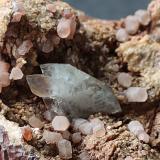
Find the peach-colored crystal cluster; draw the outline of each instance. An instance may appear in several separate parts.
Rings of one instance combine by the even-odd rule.
[[[153,0],[149,5],[148,10],[137,10],[134,15],[127,16],[126,18],[122,20],[121,24],[118,28],[116,34],[116,39],[120,42],[118,48],[116,48],[116,52],[122,64],[126,64],[125,68],[127,69],[126,72],[118,73],[117,79],[119,88],[117,93],[120,95],[119,99],[122,100],[124,95],[128,102],[139,102],[154,101],[159,98],[160,93],[160,89],[159,66],[159,47],[160,49],[159,40],[159,27],[158,29],[159,18],[158,14],[160,6],[160,0]]]
[[[129,39],[129,35],[134,35],[138,32],[141,25],[144,26],[148,26],[151,21],[151,16],[149,11],[145,10],[137,10],[134,15],[130,15],[125,18],[124,20],[124,24],[125,28],[121,28],[117,30],[116,37],[118,41],[123,42],[128,41]]]
[[[93,118],[89,120],[80,118],[74,119],[73,119],[71,124],[70,122],[66,116],[56,116],[52,119],[50,128],[46,129],[47,128],[43,129],[45,127],[43,122],[39,118],[35,116],[31,116],[28,121],[28,122],[30,126],[25,126],[21,128],[22,130],[22,135],[24,139],[24,140],[28,142],[33,140],[34,135],[38,134],[38,132],[42,134],[42,139],[46,142],[44,143],[52,145],[56,145],[57,148],[59,152],[59,156],[64,159],[68,159],[72,158],[73,146],[77,144],[80,144],[82,140],[82,136],[87,135],[93,135],[98,138],[104,137],[106,133],[106,128],[105,130],[104,122],[102,121],[98,118]],[[70,132],[72,128],[73,132]]]

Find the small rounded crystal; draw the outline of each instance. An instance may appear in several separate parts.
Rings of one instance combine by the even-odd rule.
[[[129,36],[126,30],[122,28],[118,30],[117,29],[116,35],[116,39],[120,42],[124,42],[128,40],[129,38]]]
[[[123,73],[119,73],[117,79],[119,84],[124,87],[130,87],[132,83],[132,76],[130,74],[122,72]]]
[[[135,14],[138,19],[138,20],[140,23],[141,24],[145,26],[146,26],[150,23],[151,19],[151,17],[148,11],[144,10],[139,10],[135,12]]]
[[[125,22],[124,20],[126,30],[128,33],[132,35],[132,34],[136,34],[139,28],[140,24],[136,16],[128,16],[127,18],[126,16]]]
[[[137,87],[129,87],[126,91],[125,93],[128,100],[128,102],[145,102],[148,98],[147,90],[145,88]]]

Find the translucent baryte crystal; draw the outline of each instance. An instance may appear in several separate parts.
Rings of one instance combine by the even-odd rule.
[[[27,80],[29,85],[32,92],[38,96],[43,98],[45,102],[45,100],[49,98],[54,100],[53,106],[55,112],[59,115],[67,115],[71,117],[87,117],[91,114],[99,112],[113,114],[121,112],[121,109],[119,104],[111,89],[102,82],[91,76],[87,74],[68,64],[45,64],[40,66],[43,74],[31,75],[27,76]]]

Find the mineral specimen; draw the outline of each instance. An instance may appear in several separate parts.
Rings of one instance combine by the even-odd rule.
[[[59,141],[58,144],[59,156],[62,158],[67,159],[71,159],[72,157],[72,147],[70,141],[63,139]]]
[[[127,68],[130,72],[135,73],[139,73],[139,77],[135,77],[137,81],[136,85],[138,86],[136,87],[146,88],[148,93],[148,97],[150,101],[152,101],[159,97],[160,93],[160,87],[159,89],[160,83],[160,75],[159,66],[160,58],[159,60],[160,55],[159,51],[160,47],[160,44],[159,43],[155,41],[150,39],[149,36],[145,36],[139,39],[138,38],[138,37],[122,44],[120,46],[117,50],[118,54],[122,59],[123,63],[127,63]]]
[[[159,18],[159,12],[160,14],[159,10],[160,6],[160,1],[158,0],[155,0],[151,1],[151,2],[148,6],[148,10],[150,13],[153,19],[158,18]]]
[[[42,128],[44,124],[43,123],[40,119],[35,116],[33,116],[29,118],[29,123],[32,127],[41,129]]]
[[[82,134],[86,135],[90,135],[93,134],[93,127],[91,123],[90,122],[86,122],[84,123],[79,126],[79,130]]]
[[[121,28],[122,29],[117,30],[116,35],[116,39],[121,42],[124,42],[128,40],[129,38],[129,36],[126,30]]]
[[[37,65],[50,62],[53,63],[69,63],[75,66],[91,75],[103,80],[112,87],[115,94],[120,100],[118,93],[122,93],[121,100],[123,97],[125,88],[131,87],[130,80],[123,76],[116,80],[118,72],[132,73],[132,87],[146,88],[143,96],[136,92],[135,88],[133,90],[127,89],[129,92],[127,99],[130,101],[139,102],[141,97],[145,101],[147,96],[155,102],[155,96],[159,99],[160,83],[159,72],[160,61],[159,42],[150,39],[144,40],[145,34],[152,34],[153,21],[150,23],[149,15],[144,12],[135,12],[136,21],[129,19],[128,22],[99,20],[90,18],[79,12],[73,9],[67,4],[60,1],[32,0],[1,0],[0,7],[0,45],[1,61],[9,62],[9,68],[1,67],[0,88],[10,85],[9,75],[8,71],[12,71],[10,76],[12,80],[21,79],[22,75],[21,68],[24,74],[30,74],[37,73]],[[113,113],[114,104],[108,104],[117,100],[110,100],[114,96],[111,92],[111,97],[107,97],[108,89],[103,92],[97,92],[97,88],[101,90],[107,87],[100,82],[91,77],[83,83],[80,76],[74,79],[73,84],[69,77],[75,75],[73,71],[70,76],[65,75],[63,71],[67,67],[63,65],[62,70],[48,76],[47,74],[39,77],[40,81],[36,81],[39,91],[35,88],[32,88],[37,94],[42,96],[47,106],[47,111],[44,115],[47,120],[52,121],[56,113],[73,117],[77,117],[81,116],[86,117],[90,114],[97,112]],[[84,139],[90,139],[94,144],[93,149],[88,150],[83,146],[83,150],[77,153],[81,153],[80,159],[86,160],[90,159],[88,154],[92,156],[92,159],[123,159],[129,155],[137,159],[137,148],[134,144],[138,146],[138,151],[148,147],[150,149],[149,145],[143,146],[135,140],[135,136],[121,127],[114,130],[113,126],[116,127],[120,124],[108,126],[106,123],[106,117],[100,117],[105,119],[105,124],[95,123],[91,121],[83,120],[74,127],[86,134],[94,133],[93,137],[90,138],[91,135],[83,136]],[[19,91],[20,86],[25,86],[25,81],[11,82],[11,86],[4,90],[4,97],[10,101],[9,96],[15,100],[26,100],[21,91]],[[25,106],[25,111],[13,104],[13,107],[9,107],[9,112],[13,112],[16,119],[21,124],[19,119],[23,119],[27,124],[28,112],[28,108]],[[37,148],[40,154],[43,149],[48,152],[48,147],[53,145],[41,145],[41,139],[33,139],[30,144]],[[151,16],[155,12],[159,17],[159,0],[155,0],[150,7]],[[140,141],[149,142],[148,137],[143,130],[137,136]],[[29,116],[32,115],[32,102],[36,103],[40,100],[37,97],[26,101],[30,103],[29,112]],[[46,143],[53,143],[53,134],[43,134]],[[30,119],[29,123],[34,127],[41,126],[42,122],[35,119]],[[22,68],[22,63],[17,64],[17,58],[24,58],[28,64]],[[9,132],[19,137],[17,126],[15,125]],[[37,115],[42,113],[41,106],[37,105],[33,112]],[[26,132],[22,135],[27,140],[31,139],[31,135]],[[78,141],[80,133],[71,138],[74,143]],[[69,145],[64,149],[64,144],[70,143],[65,141],[59,150],[63,148],[63,154],[67,150]],[[16,93],[17,98],[12,97],[12,91],[18,90]],[[45,124],[44,127],[49,133],[50,125]],[[52,103],[46,103],[46,98],[52,99]],[[63,138],[70,139],[64,135],[68,130],[62,132]],[[10,114],[6,114],[10,119],[15,120]],[[35,156],[30,156],[27,160],[35,159]],[[104,124],[109,128],[105,132]],[[41,131],[36,128],[33,133]],[[100,139],[94,136],[97,132]],[[19,71],[13,76],[14,70]],[[146,155],[145,159],[157,159],[155,158],[148,158]],[[54,159],[54,157],[48,157],[45,159]],[[60,155],[62,158],[71,156],[64,156]],[[9,94],[5,92],[9,89]],[[112,106],[108,110],[107,106]],[[11,127],[6,125],[9,130]],[[159,136],[156,132],[155,137]],[[128,99],[131,96],[132,101]],[[121,42],[117,44],[117,40]],[[120,44],[120,48],[116,49]],[[57,78],[57,75],[62,77]],[[94,139],[97,139],[95,144]],[[146,97],[146,90],[148,94]],[[77,149],[82,148],[78,146]]]
[[[65,114],[71,117],[86,117],[96,112],[101,112],[105,113],[114,114],[121,112],[120,106],[116,98],[113,94],[111,89],[102,82],[87,74],[83,72],[68,64],[45,64],[41,66],[43,75],[31,75],[27,76],[27,80],[29,85],[32,92],[38,96],[44,98],[51,98],[55,100],[54,111],[58,114]]]
[[[32,140],[33,136],[32,133],[32,129],[28,126],[24,126],[22,129],[22,135],[25,140],[28,141]]]
[[[133,34],[137,33],[137,32],[139,28],[139,24],[140,25],[138,20],[136,16],[128,16],[125,20],[125,24],[126,30],[129,34]]]
[[[9,78],[14,80],[18,80],[23,78],[23,74],[20,68],[16,67],[13,67],[10,74]]]
[[[117,77],[118,83],[124,87],[130,87],[132,83],[132,76],[130,74],[126,73],[119,73]]]
[[[148,143],[150,138],[148,134],[144,131],[144,128],[142,124],[138,121],[132,121],[128,124],[128,128],[131,132],[137,136],[139,140],[144,142],[147,143]]]
[[[136,15],[138,20],[140,23],[141,24],[145,26],[147,26],[151,21],[150,13],[148,11],[144,10],[139,10],[135,12],[135,16]]]
[[[96,118],[92,119],[91,120],[91,121],[93,133],[96,137],[103,137],[104,136],[106,132],[105,129],[104,124],[100,119]]]
[[[139,131],[138,138],[139,140],[145,142],[145,143],[149,143],[150,139],[150,137],[145,131],[141,131],[140,133]]]
[[[136,135],[139,135],[137,134],[141,131],[144,131],[143,125],[138,121],[131,121],[128,125],[128,129],[133,133]]]
[[[145,102],[148,98],[147,90],[145,88],[137,87],[129,87],[126,91],[125,93],[128,100],[128,102]]]
[[[49,131],[45,130],[43,133],[43,138],[46,142],[48,144],[52,144],[57,143],[62,139],[62,135],[59,133]]]
[[[52,124],[52,125],[55,131],[65,131],[69,128],[70,124],[69,119],[68,121],[67,117],[63,116],[57,116],[53,119]]]
[[[93,132],[93,124],[86,120],[81,118],[76,118],[78,119],[73,119],[72,125],[74,130],[78,131],[79,130],[82,134],[87,135],[91,135]]]
[[[61,19],[60,20],[57,27],[57,34],[58,34],[60,38],[68,38],[70,36],[71,32],[71,30],[72,20],[63,18]]]
[[[75,130],[78,130],[80,125],[89,121],[85,120],[87,119],[78,118],[77,119],[73,119],[72,126]]]

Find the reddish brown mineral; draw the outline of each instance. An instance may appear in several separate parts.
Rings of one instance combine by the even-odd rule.
[[[26,127],[22,127],[22,134],[23,138],[27,141],[31,141],[33,136],[32,135],[32,129],[28,126],[24,126]]]

